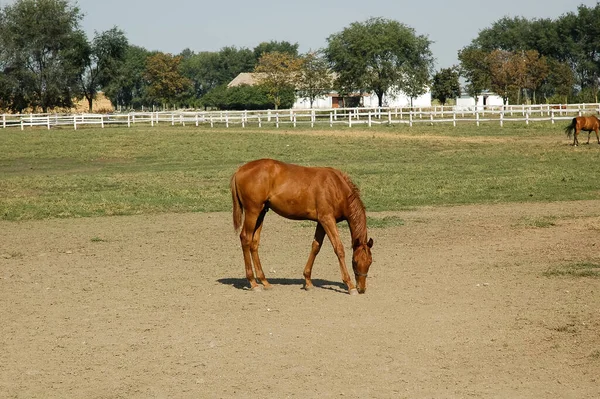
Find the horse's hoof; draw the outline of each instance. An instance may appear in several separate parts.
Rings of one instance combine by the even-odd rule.
[[[265,290],[269,290],[273,289],[273,286],[270,284],[266,284],[268,285],[263,285],[263,289]]]
[[[357,289],[355,288],[353,288],[349,290],[349,294],[353,296],[353,295],[357,295],[359,294]]]
[[[304,290],[308,291],[312,291],[314,288],[314,286],[312,285],[305,285],[304,288]]]
[[[251,291],[258,292],[259,292],[263,291],[263,287],[259,285],[256,286],[251,288]]]

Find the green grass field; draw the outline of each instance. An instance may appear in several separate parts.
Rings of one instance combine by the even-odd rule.
[[[346,171],[360,188],[368,211],[396,210],[425,205],[597,199],[600,193],[600,145],[570,147],[561,124],[539,123],[529,125],[519,124],[500,126],[451,125],[336,128],[334,136],[329,128],[266,129],[250,128],[223,128],[168,126],[152,127],[148,126],[46,130],[42,129],[0,129],[0,220],[15,220],[172,212],[210,212],[231,210],[229,178],[238,166],[249,160],[266,157],[307,165],[332,166]]]

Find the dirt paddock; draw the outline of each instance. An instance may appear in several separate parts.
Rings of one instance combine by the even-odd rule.
[[[271,213],[266,217],[260,251],[267,276],[275,286],[273,290],[255,293],[246,289],[241,249],[228,213],[141,216],[0,223],[0,398],[287,398],[404,398],[600,398],[600,278],[547,273],[580,262],[600,263],[600,201],[423,208],[368,216],[396,215],[405,222],[400,226],[369,229],[375,241],[367,294],[354,297],[346,295],[330,243],[326,244],[314,265],[315,291],[302,291],[302,272],[314,230],[309,224],[287,221]],[[349,244],[348,231],[342,231],[344,243]]]

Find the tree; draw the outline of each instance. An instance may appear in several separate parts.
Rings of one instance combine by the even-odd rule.
[[[543,90],[547,103],[550,97],[554,96],[557,100],[556,102],[568,103],[568,98],[573,92],[573,88],[575,80],[571,67],[566,63],[557,61],[553,59],[548,59],[548,65],[549,69],[546,81],[546,85],[541,87],[545,90]]]
[[[110,82],[103,88],[105,94],[111,101],[115,107],[119,107],[138,108],[144,105],[151,105],[152,101],[147,97],[147,83],[144,78],[148,58],[152,54],[144,48],[130,45],[125,49],[123,61],[119,63],[116,71]]]
[[[333,70],[337,75],[336,85],[341,92],[374,92],[378,97],[379,106],[383,106],[383,98],[385,94],[408,89],[407,85],[410,81],[409,77],[427,77],[431,74],[433,59],[429,46],[431,42],[424,36],[417,36],[412,28],[398,22],[381,18],[371,18],[362,23],[355,22],[341,32],[330,36],[327,40],[328,44],[325,54]],[[413,87],[420,87],[419,82]]]
[[[271,41],[269,42],[263,42],[256,46],[253,51],[255,59],[257,63],[264,54],[273,52],[286,53],[293,57],[299,57],[298,51],[299,43],[292,44],[286,41],[276,42],[278,41]]]
[[[79,23],[82,18],[79,8],[64,0],[17,0],[14,4],[5,6],[0,12],[0,66],[10,87],[3,90],[5,96],[4,100],[12,110],[21,111],[26,107],[39,108],[44,112],[53,107],[70,107],[74,96],[77,91],[77,86],[85,60],[81,51],[81,44],[85,39],[85,34],[79,28]]]
[[[144,76],[148,83],[148,95],[155,100],[163,104],[173,104],[177,102],[181,96],[191,84],[191,81],[182,75],[179,70],[179,65],[183,57],[159,52],[148,58]]]
[[[525,81],[524,88],[528,89],[532,91],[532,99],[533,103],[536,103],[536,93],[540,88],[546,79],[549,73],[549,66],[546,57],[541,57],[537,51],[533,50],[529,50],[522,53],[525,60]]]
[[[487,61],[487,53],[480,49],[471,46],[464,48],[458,52],[458,58],[460,62],[460,75],[464,77],[467,83],[466,89],[468,94],[474,98],[477,104],[478,98],[483,91],[490,88],[490,76],[489,65]]]
[[[299,96],[309,99],[311,109],[315,100],[320,97],[329,93],[332,89],[332,75],[326,60],[316,52],[308,52],[302,59],[302,63],[296,86],[297,91]]]
[[[92,112],[92,106],[98,90],[102,87],[107,87],[115,76],[121,63],[123,62],[128,45],[127,39],[122,31],[115,27],[107,31],[101,33],[97,33],[91,44],[86,43],[84,48],[87,55],[84,73],[81,75],[80,84],[81,93],[88,101],[89,112]]]
[[[454,66],[450,68],[443,68],[434,75],[431,92],[432,92],[432,97],[440,101],[441,105],[445,105],[448,99],[460,96],[461,92],[460,88],[458,67]]]
[[[413,100],[418,97],[426,93],[431,81],[429,68],[416,67],[407,65],[403,66],[403,82],[402,84],[403,90],[410,99],[410,105],[413,106]]]
[[[509,96],[516,94],[524,86],[525,72],[525,64],[523,58],[508,51],[500,50],[494,50],[487,56],[488,64],[490,69],[491,89],[503,98],[504,104],[507,104]]]
[[[288,53],[272,52],[270,53],[264,53],[254,71],[257,75],[257,79],[260,85],[263,85],[268,91],[269,97],[275,105],[275,109],[279,108],[281,104],[282,94],[287,90],[294,89],[299,78],[302,63],[301,59],[293,56]]]

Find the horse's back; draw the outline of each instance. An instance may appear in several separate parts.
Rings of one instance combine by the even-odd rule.
[[[588,131],[597,130],[600,126],[600,120],[594,115],[589,116],[578,116],[573,119],[573,124],[577,126],[577,130],[581,130]]]
[[[319,213],[325,210],[332,211],[342,199],[347,196],[347,190],[341,172],[333,168],[321,167],[307,167],[283,162],[271,159],[260,159],[248,163],[240,167],[236,173],[235,178],[243,202],[251,202],[256,205],[268,202],[270,208],[281,215],[289,218],[310,219],[316,219]]]

